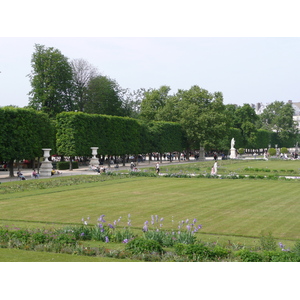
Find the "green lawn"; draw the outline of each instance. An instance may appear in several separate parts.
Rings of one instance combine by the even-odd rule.
[[[131,223],[134,228],[141,228],[146,220],[151,221],[151,215],[157,215],[164,218],[163,228],[176,229],[179,221],[196,218],[203,227],[201,233],[234,236],[259,237],[262,232],[272,232],[276,238],[295,239],[300,238],[300,223],[299,219],[300,205],[298,198],[300,187],[298,181],[239,180],[184,178],[129,178],[112,181],[93,183],[1,195],[0,200],[0,221],[2,225],[18,226],[27,224],[28,226],[63,225],[80,223],[82,218],[90,217],[90,223],[96,224],[99,216],[104,213],[108,222],[112,222],[121,216],[124,227],[127,222],[127,215],[131,215]]]
[[[15,249],[0,249],[0,262],[134,262],[134,260],[126,259],[118,259],[107,257],[94,257],[75,255],[56,253],[40,252],[34,251],[30,251]]]
[[[259,159],[254,159],[250,160],[218,160],[218,174],[227,175],[231,173],[237,173],[240,175],[252,175],[250,174],[268,175],[270,174],[275,175],[288,176],[286,175],[296,176],[300,176],[300,160],[290,160],[272,159],[267,161]],[[214,162],[212,161],[206,161],[204,162],[191,162],[187,164],[177,163],[170,165],[161,164],[161,172],[174,172],[193,173],[200,174],[205,172],[210,173],[210,171]],[[246,169],[253,169],[257,168],[261,170],[258,171],[256,170],[250,171]],[[265,170],[269,170],[271,172],[265,172]]]

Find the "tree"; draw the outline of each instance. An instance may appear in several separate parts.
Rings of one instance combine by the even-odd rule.
[[[219,147],[221,142],[226,134],[229,127],[229,123],[226,116],[223,101],[223,96],[221,92],[210,93],[206,90],[195,85],[188,90],[180,90],[174,95],[166,98],[164,104],[160,106],[156,115],[155,114],[155,119],[162,121],[176,122],[180,123],[185,133],[187,145],[186,146],[187,150],[194,149],[199,149],[200,145],[208,149],[212,147],[217,148]]]
[[[230,104],[226,106],[226,113],[229,119],[231,127],[241,130],[242,137],[241,146],[248,148],[254,148],[255,144],[257,129],[257,122],[259,118],[256,113],[254,109],[248,104],[244,104],[243,106],[239,106]]]
[[[37,157],[42,157],[42,148],[54,148],[54,128],[49,118],[46,114],[29,109],[19,108],[5,107],[0,109],[0,159],[9,162],[10,170],[10,176],[13,177],[13,164],[15,160],[17,161],[25,159],[31,160]]]
[[[144,96],[145,89],[141,88],[132,92],[128,89],[122,89],[120,95],[121,95],[122,103],[122,107],[124,112],[124,116],[131,117],[129,118],[139,119],[140,117],[141,103]]]
[[[70,62],[71,66],[73,75],[74,93],[74,99],[76,107],[77,110],[83,112],[86,104],[88,100],[88,96],[87,91],[88,85],[91,79],[97,76],[98,72],[96,68],[94,67],[84,59],[75,59]]]
[[[59,50],[52,47],[47,48],[42,45],[35,44],[35,52],[33,53],[31,61],[32,71],[28,76],[29,76],[32,89],[29,93],[30,97],[29,102],[29,107],[46,112],[50,117],[54,117],[58,113],[65,111],[72,111],[74,107],[73,100],[72,69],[68,61],[68,58],[63,55]]]
[[[158,89],[148,89],[150,90],[144,92],[144,97],[141,103],[141,117],[142,119],[150,121],[157,120],[157,114],[158,116],[160,110],[164,107],[169,96],[170,87],[166,86],[162,86]]]
[[[294,110],[290,102],[285,104],[283,101],[275,101],[266,107],[263,112],[260,116],[260,120],[261,128],[267,130],[277,132],[278,136],[283,144],[283,141],[295,136],[297,132],[297,128],[295,123],[293,120]]]
[[[122,107],[122,100],[120,96],[121,89],[115,80],[111,79],[106,76],[99,75],[90,79],[87,89],[88,96],[88,100],[84,107],[84,111],[87,113],[102,114],[118,116],[124,116],[124,111]]]

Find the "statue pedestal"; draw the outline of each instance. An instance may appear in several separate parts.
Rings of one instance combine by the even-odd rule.
[[[98,147],[91,147],[92,151],[92,154],[93,156],[90,161],[90,166],[98,166],[99,164],[99,159],[96,157],[97,153]]]
[[[41,177],[51,177],[51,172],[53,168],[52,162],[48,160],[48,158],[50,155],[50,153],[51,149],[42,149],[44,152],[44,156],[45,160],[42,163],[40,168],[39,173]]]
[[[201,161],[204,161],[205,159],[205,152],[203,147],[200,147],[199,155],[199,159],[197,160]]]
[[[53,168],[52,162],[50,161],[43,161],[40,168],[39,173],[41,177],[51,177],[51,172]]]
[[[236,157],[236,149],[235,148],[231,148],[230,151],[230,159],[235,159]]]

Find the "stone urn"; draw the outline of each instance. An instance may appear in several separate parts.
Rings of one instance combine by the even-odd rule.
[[[99,159],[96,157],[98,153],[97,154],[98,147],[91,147],[92,153],[92,157],[90,161],[90,166],[98,166],[99,164]]]
[[[48,148],[44,148],[42,149],[44,152],[44,160],[41,165],[39,174],[40,174],[41,177],[49,177],[51,176],[51,172],[53,168],[52,162],[48,159],[50,155],[50,151],[53,149]]]

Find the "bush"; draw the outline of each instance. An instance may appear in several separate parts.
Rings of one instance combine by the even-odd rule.
[[[275,156],[276,154],[276,149],[272,148],[271,147],[268,151],[269,155],[271,156]]]
[[[261,234],[260,241],[261,246],[262,250],[273,250],[273,252],[277,248],[275,239],[269,231],[268,235],[264,236],[266,235]]]
[[[239,154],[241,155],[245,153],[245,152],[244,148],[239,148],[238,151]]]
[[[57,162],[56,165],[57,169],[60,170],[65,170],[69,169],[70,166],[70,162],[66,161],[62,161],[64,162]],[[72,168],[74,169],[78,169],[78,162],[76,161],[72,161]]]
[[[196,244],[186,245],[179,243],[175,245],[175,252],[178,256],[179,255],[187,256],[189,260],[194,261],[205,261],[210,260],[214,261],[227,257],[230,253],[230,251],[219,246],[215,246],[215,247],[211,249],[207,246],[201,243],[200,244]]]
[[[254,252],[252,252],[246,249],[244,249],[237,252],[236,255],[241,257],[241,260],[244,262],[262,262],[263,260],[263,258],[261,254]]]
[[[263,254],[263,260],[266,262],[299,262],[300,258],[300,257],[295,254],[297,253],[293,253],[288,251],[280,251],[282,252],[276,251],[264,251]]]
[[[146,253],[150,254],[154,252],[161,254],[165,252],[164,251],[162,247],[157,241],[153,240],[147,240],[143,238],[135,238],[127,243],[125,247],[125,250],[130,252],[133,254],[141,254]]]
[[[286,154],[284,153],[288,153],[288,149],[286,147],[282,147],[281,149],[281,153]]]

